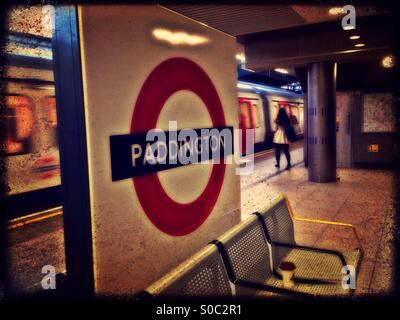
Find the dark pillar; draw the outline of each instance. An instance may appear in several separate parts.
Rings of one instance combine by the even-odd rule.
[[[316,182],[332,182],[336,181],[336,143],[335,120],[336,98],[336,64],[333,62],[317,62],[309,65],[308,74],[308,90],[307,95],[308,99],[307,108],[308,114],[307,118],[308,124],[308,163],[309,181]]]
[[[303,137],[304,135],[303,142],[303,151],[304,163],[305,167],[308,167],[308,107],[307,109],[308,103],[308,97],[307,92],[303,92],[304,107],[303,132]]]
[[[82,77],[81,62],[78,32],[78,16],[76,4],[57,5],[55,21],[56,26],[53,38],[55,90],[56,94],[60,159],[63,196],[63,214],[65,253],[68,293],[74,298],[93,298],[95,293],[94,280],[94,270],[92,246],[91,216],[88,167],[85,119]]]
[[[308,142],[307,125],[307,90],[308,82],[307,84],[308,72],[308,68],[306,67],[299,67],[295,68],[296,75],[299,80],[300,84],[302,88],[304,104],[304,109],[303,130],[303,150],[304,164],[306,168],[308,165],[308,155],[307,151],[308,145],[307,140]]]

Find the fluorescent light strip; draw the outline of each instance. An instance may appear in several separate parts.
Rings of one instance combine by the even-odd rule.
[[[281,68],[275,68],[274,70],[277,72],[284,74],[288,74],[289,73],[288,70]]]
[[[153,37],[158,40],[167,42],[173,45],[192,45],[190,46],[201,45],[210,42],[209,38],[201,35],[191,34],[184,31],[173,31],[163,28],[155,28],[152,32]]]

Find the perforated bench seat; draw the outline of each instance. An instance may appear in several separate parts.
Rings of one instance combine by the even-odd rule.
[[[210,244],[185,261],[149,287],[144,291],[155,297],[173,298],[192,297],[227,297],[232,296],[232,288],[221,257],[216,247]]]
[[[295,286],[292,290],[319,296],[346,296],[352,292],[344,288],[340,285],[344,275],[341,271],[343,265],[341,261],[335,256],[318,252],[300,250],[296,249],[291,249],[287,256],[282,259],[285,261],[290,261],[295,263],[296,267],[296,278],[315,280],[323,280],[332,281],[333,284],[317,284],[319,285],[295,282]],[[342,252],[348,265],[353,265],[357,269],[361,254],[361,250],[357,249],[349,252]],[[275,277],[267,280],[266,284],[278,287],[283,287],[283,281]],[[263,295],[263,292],[257,292],[257,295]]]
[[[326,281],[329,282],[341,282],[344,275],[342,272],[343,263],[337,256],[317,251],[312,251],[296,249],[290,249],[286,255],[280,260],[293,262],[296,266],[296,278],[305,279]],[[342,252],[342,254],[345,259],[347,265],[353,265],[357,271],[362,254],[360,249],[356,249],[348,252]],[[276,271],[280,274],[278,267]]]
[[[288,261],[293,262],[296,266],[295,279],[307,282],[308,280],[326,282],[341,283],[343,278],[342,267],[347,264],[354,267],[357,272],[363,255],[359,239],[353,226],[345,223],[298,218],[294,216],[287,198],[283,195],[280,195],[265,207],[255,214],[259,217],[268,242],[272,250],[272,257],[274,270],[280,277],[278,265],[283,261]],[[295,241],[295,233],[293,220],[297,220],[305,222],[324,224],[334,226],[352,228],[355,234],[355,238],[358,242],[359,248],[350,251],[342,252],[335,250],[323,248],[299,246]]]
[[[228,273],[232,273],[230,277],[234,279],[234,283],[243,286],[250,286],[254,291],[254,295],[261,297],[271,297],[270,293],[263,290],[257,290],[263,286],[280,290],[284,290],[286,295],[288,291],[294,296],[304,297],[309,296],[342,296],[352,294],[351,290],[343,289],[341,282],[329,283],[303,283],[297,280],[294,288],[284,288],[283,282],[274,271],[272,251],[275,254],[282,254],[282,252],[274,252],[274,247],[270,246],[268,242],[262,225],[258,217],[254,215],[239,224],[221,236],[216,243],[223,257]],[[309,252],[305,255],[301,254],[300,250],[286,250],[285,255],[280,256],[283,260],[289,252],[294,260],[299,257],[296,263],[301,264],[301,260],[305,262],[300,268],[300,275],[314,277],[318,275],[319,270],[321,263],[329,265],[327,259],[331,259],[331,254],[324,258],[318,253],[318,261],[310,268],[313,263],[315,252]],[[338,260],[334,263],[338,267],[332,275],[330,268],[321,276],[325,277],[327,273],[336,280],[340,276],[341,281],[344,275],[341,272],[341,261],[336,256],[332,256]]]
[[[259,218],[268,242],[272,250],[272,261],[274,268],[274,272],[280,277],[278,265],[283,261],[288,261],[293,262],[296,266],[295,276],[297,280],[307,282],[308,280],[326,282],[341,283],[343,278],[342,267],[345,265],[352,265],[357,270],[362,258],[362,249],[356,231],[352,225],[338,222],[315,220],[299,218],[295,217],[292,211],[288,200],[284,195],[280,195],[257,213],[256,214]],[[300,246],[296,244],[295,239],[293,220],[330,225],[352,228],[359,243],[360,247],[352,251],[342,252],[335,250],[321,248]]]
[[[146,289],[138,294],[137,298],[142,299],[155,298],[159,297],[164,298],[187,298],[194,297],[198,298],[229,297],[242,297],[253,296],[256,294],[256,290],[238,285],[234,285],[230,280],[223,261],[218,249],[214,244],[210,244],[172,270]],[[263,294],[272,298],[280,297],[280,294],[272,292],[264,291]]]
[[[291,299],[296,298],[296,293],[306,294],[310,296],[317,296],[332,297],[345,296],[349,295],[349,290],[344,290],[340,285],[336,284],[315,284],[295,283],[295,286],[293,288],[287,289],[283,286],[283,281],[274,276],[270,276],[269,278],[265,280],[263,284],[280,289],[284,289],[295,292],[291,295],[280,293],[276,293],[266,290],[259,290],[251,288],[240,287],[240,289],[237,289],[236,295],[239,297],[249,297],[281,299]],[[306,296],[298,296],[298,298],[306,298]]]

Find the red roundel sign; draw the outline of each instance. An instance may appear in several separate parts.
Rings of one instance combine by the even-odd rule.
[[[179,57],[166,60],[157,66],[149,75],[139,93],[132,116],[130,133],[142,133],[155,128],[160,113],[168,98],[177,91],[188,90],[196,94],[202,100],[211,116],[213,127],[225,126],[225,119],[222,105],[217,92],[210,78],[202,68],[191,60]],[[133,183],[140,203],[145,213],[155,226],[167,234],[178,236],[189,234],[198,228],[208,217],[216,203],[223,183],[225,170],[225,163],[213,164],[211,175],[207,185],[203,192],[192,202],[183,204],[175,201],[164,191],[157,173],[152,173],[142,176],[132,177]]]

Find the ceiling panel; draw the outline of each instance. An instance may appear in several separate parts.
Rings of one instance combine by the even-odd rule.
[[[224,5],[210,4],[199,5],[185,4],[167,4],[165,7],[217,29],[234,36],[251,33],[272,30],[301,25],[308,22],[288,5],[259,5],[255,4],[249,5],[242,5],[228,4]]]
[[[341,19],[342,15],[329,15],[329,9],[333,6],[327,5],[293,5],[292,8],[308,22],[313,23],[323,22],[333,20]],[[356,13],[356,17],[358,17],[381,14],[388,12],[387,8],[383,5],[365,5],[361,6],[359,5],[355,5]]]
[[[330,5],[286,5],[252,4],[247,5],[237,4],[166,4],[165,7],[198,21],[229,34],[235,36],[281,29],[316,23],[340,19],[343,15],[333,16],[328,13]],[[388,11],[384,6],[356,6],[356,16],[376,15]]]

